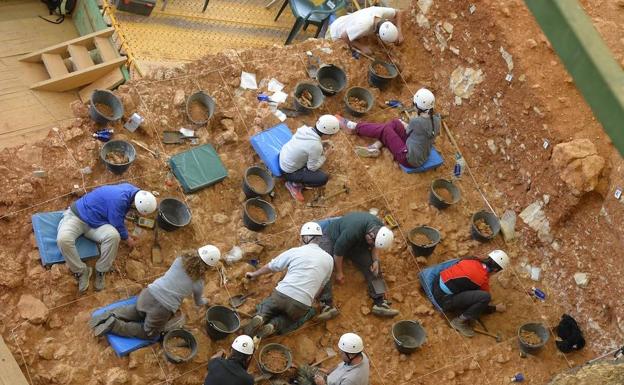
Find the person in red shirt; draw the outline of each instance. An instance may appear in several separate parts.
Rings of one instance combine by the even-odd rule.
[[[439,279],[434,280],[433,293],[435,299],[445,312],[462,313],[450,321],[450,325],[466,337],[471,337],[475,334],[469,322],[476,320],[484,313],[501,312],[505,310],[504,304],[490,305],[491,297],[489,290],[489,276],[504,269],[509,265],[509,257],[503,250],[493,250],[486,258],[470,257],[463,258],[457,263],[440,272]]]

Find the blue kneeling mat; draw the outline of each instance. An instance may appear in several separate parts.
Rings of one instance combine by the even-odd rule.
[[[432,292],[434,281],[435,279],[439,279],[440,272],[451,266],[455,265],[460,259],[452,259],[436,265],[427,268],[423,270],[419,273],[419,278],[421,285],[427,296],[438,311],[443,312],[441,306],[436,302]]]
[[[433,147],[432,147],[428,158],[423,165],[416,168],[411,168],[400,164],[401,169],[405,172],[409,174],[410,173],[421,173],[438,167],[443,164],[443,158],[437,150]]]
[[[150,345],[157,342],[161,337],[156,337],[152,340],[148,340],[132,337],[125,337],[116,335],[109,332],[106,335],[107,340],[119,358],[120,357],[127,355],[131,352]],[[108,310],[111,310],[119,307],[136,304],[137,300],[136,296],[123,300],[121,300],[95,310],[92,314],[92,316],[98,315]]]
[[[185,193],[192,193],[219,182],[227,177],[228,173],[219,156],[214,148],[211,144],[207,144],[176,154],[170,158],[169,164],[174,174],[180,183]]]
[[[65,261],[57,245],[57,240],[58,226],[63,216],[63,211],[57,211],[53,212],[45,212],[32,215],[31,220],[35,237],[39,251],[42,264],[46,267],[59,263],[64,263]],[[81,235],[76,241],[76,245],[79,255],[82,260],[89,258],[94,257],[99,255],[97,244]]]
[[[287,143],[292,137],[292,133],[286,124],[281,123],[251,137],[250,140],[252,146],[261,159],[274,176],[275,177],[280,177],[282,172],[279,166],[279,154],[283,145]]]

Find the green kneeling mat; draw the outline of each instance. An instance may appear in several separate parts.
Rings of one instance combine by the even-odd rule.
[[[219,182],[227,177],[228,173],[219,156],[212,145],[206,144],[196,148],[174,155],[169,159],[169,164],[174,174],[182,186],[185,193],[192,193]]]

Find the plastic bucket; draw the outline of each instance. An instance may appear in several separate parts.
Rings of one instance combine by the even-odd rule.
[[[434,207],[439,209],[443,209],[447,208],[456,203],[460,200],[461,194],[459,188],[455,185],[450,180],[442,179],[436,179],[432,181],[430,188],[429,201]],[[444,196],[440,195],[439,190],[447,190],[451,197],[451,200],[449,201],[444,198]]]
[[[319,68],[317,74],[317,79],[319,83],[319,87],[325,95],[331,96],[341,91],[346,87],[347,81],[347,77],[345,71],[339,67],[332,64],[328,65],[324,65]]]
[[[497,236],[501,228],[499,220],[496,215],[488,211],[483,210],[476,213],[472,216],[471,223],[471,234],[473,239],[477,240],[481,242],[485,242],[489,241]],[[480,220],[484,220],[486,224],[491,228],[492,234],[488,235],[481,232],[475,223]]]
[[[408,320],[403,320],[394,324],[392,328],[392,336],[396,347],[399,352],[405,354],[410,354],[419,348],[426,340],[426,331],[418,321]]]
[[[105,165],[107,169],[114,173],[118,175],[124,173],[130,166],[136,158],[136,151],[134,147],[131,143],[121,140],[113,140],[108,142],[101,148],[100,152],[100,156]],[[114,151],[119,152],[123,154],[128,157],[128,162],[120,164],[112,163],[106,159],[107,154]]]
[[[261,167],[257,166],[253,166],[248,168],[245,172],[243,179],[243,191],[247,199],[271,193],[274,187],[274,180],[271,174],[265,169]],[[258,191],[258,186],[254,187],[250,182],[250,176],[255,176],[261,178],[264,182],[264,189]]]
[[[292,365],[293,359],[291,350],[287,347],[283,345],[275,343],[270,343],[263,346],[259,353],[258,364],[261,370],[266,373],[277,374],[281,374],[288,370]],[[284,370],[275,370],[275,368],[270,368],[266,365],[265,360],[267,353],[275,350],[279,351],[284,354],[287,360]]]
[[[240,319],[237,313],[230,308],[221,305],[217,305],[209,308],[206,313],[206,327],[207,333],[212,340],[215,341],[220,340],[237,331],[240,326]]]
[[[186,204],[179,200],[174,198],[165,198],[160,203],[158,207],[158,223],[159,227],[167,231],[173,231],[189,224],[191,220],[191,213]]]
[[[437,229],[427,226],[419,226],[414,228],[409,232],[408,236],[408,240],[411,246],[413,251],[416,256],[430,256],[433,252],[440,241],[441,237],[440,233]],[[424,234],[431,242],[425,245],[418,244],[411,240],[418,234]]]
[[[549,331],[543,324],[539,323],[527,323],[520,326],[518,330],[518,338],[519,346],[522,352],[527,353],[536,353],[545,345],[549,338]],[[531,332],[536,334],[540,338],[541,342],[536,344],[529,343],[522,338],[522,332],[524,331]]]
[[[213,116],[216,106],[216,104],[212,97],[207,94],[203,91],[198,91],[189,97],[186,102],[186,113],[188,118],[192,123],[200,125],[207,123],[209,119]],[[191,105],[195,102],[202,104],[206,108],[208,116],[206,120],[194,120],[191,113]]]
[[[164,354],[168,361],[175,364],[187,362],[193,359],[197,353],[198,349],[197,341],[192,333],[184,329],[174,329],[165,334],[162,345]],[[180,356],[171,350],[171,340],[176,337],[179,337],[185,341],[185,345],[190,349],[189,355],[185,357]],[[182,347],[173,345],[173,347]]]
[[[243,219],[243,224],[250,230],[255,231],[259,231],[263,229],[267,226],[275,222],[276,218],[276,212],[274,207],[270,203],[258,198],[251,198],[244,202]],[[266,218],[266,221],[253,217],[253,211],[258,210],[258,209],[262,210]]]
[[[118,97],[108,90],[95,90],[91,95],[89,111],[90,118],[95,122],[102,125],[118,120],[122,117],[124,112],[123,105]],[[96,107],[96,103],[108,106],[112,111],[112,115],[107,115],[105,111],[101,111]]]
[[[347,112],[354,116],[363,116],[373,107],[375,99],[373,95],[368,89],[360,87],[350,87],[346,93],[344,99],[345,106]],[[348,102],[350,97],[355,97],[366,102],[367,105],[364,111],[358,110]]]
[[[298,83],[295,88],[294,94],[295,98],[294,103],[296,110],[301,112],[308,113],[321,106],[324,100],[323,92],[319,87],[313,84],[309,83]],[[306,89],[311,94],[312,98],[312,105],[308,107],[303,105],[299,102],[299,98]]]
[[[396,67],[392,64],[384,61],[378,60],[374,60],[369,66],[368,77],[368,81],[371,86],[381,89],[387,88],[393,78],[394,79],[398,75],[398,71]],[[375,67],[378,65],[384,66],[388,74],[379,74],[375,71]]]

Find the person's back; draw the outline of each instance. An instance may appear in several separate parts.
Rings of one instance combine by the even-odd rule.
[[[205,378],[204,385],[250,385],[254,384],[254,379],[243,366],[243,364],[236,360],[221,358],[215,358],[208,362],[208,373]]]
[[[440,274],[441,281],[446,285],[451,292],[455,294],[471,290],[480,290],[489,291],[489,279],[488,272],[484,264],[480,261],[476,259],[465,259],[460,261],[456,264],[442,271]]]
[[[318,244],[311,243],[299,247],[293,248],[282,254],[271,261],[268,266],[275,271],[281,271],[287,268],[287,272],[283,279],[277,285],[276,290],[310,307],[314,299],[320,290],[331,277],[334,262],[332,257],[318,246]]]
[[[440,132],[441,118],[439,114],[434,114],[433,119],[430,117],[419,116],[410,120],[408,127],[409,135],[406,141],[406,145],[408,150],[407,159],[409,164],[413,167],[418,167],[425,163],[429,157],[435,138]]]
[[[184,298],[188,296],[195,291],[200,292],[203,290],[203,280],[198,280],[193,282],[185,270],[183,263],[182,258],[178,257],[174,261],[170,268],[165,274],[148,285],[148,289],[153,296],[168,309],[173,312],[177,310],[181,304]]]
[[[325,159],[323,156],[323,148],[320,136],[314,132],[313,128],[308,126],[300,126],[293,136],[281,149],[279,158],[280,168],[287,173],[292,173],[306,166],[309,170],[314,171],[321,167]]]
[[[343,255],[347,250],[355,245],[360,245],[367,248],[364,236],[369,229],[374,226],[382,226],[383,222],[377,217],[367,212],[351,212],[334,221],[330,222],[325,231],[332,241],[336,243],[334,253],[336,255]]]

